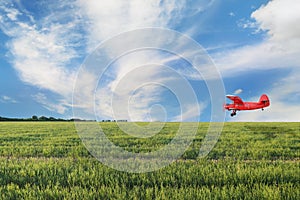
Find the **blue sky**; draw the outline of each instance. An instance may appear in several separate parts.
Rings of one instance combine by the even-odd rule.
[[[108,2],[76,0],[32,1],[19,0],[13,1],[3,0],[0,4],[0,116],[15,117],[48,116],[68,118],[73,117],[73,108],[80,110],[79,117],[103,119],[124,118],[134,121],[198,121],[207,121],[211,119],[212,99],[205,81],[194,71],[192,65],[168,52],[155,52],[142,50],[122,56],[107,69],[104,77],[91,73],[85,73],[81,66],[88,63],[90,56],[98,45],[105,42],[119,34],[137,29],[153,27],[174,30],[192,39],[203,47],[214,66],[210,66],[219,72],[224,88],[224,94],[239,94],[244,100],[257,101],[262,93],[268,94],[271,100],[271,106],[264,111],[239,112],[233,119],[226,113],[226,121],[299,121],[300,117],[300,67],[300,30],[298,24],[300,17],[300,3],[293,0],[256,0],[250,1],[228,0],[201,0],[197,1],[185,0],[175,0],[131,1],[113,0]],[[189,89],[183,89],[185,98],[178,100],[181,91],[175,89],[187,83],[181,77],[187,78],[192,93],[188,93]],[[74,84],[79,87],[80,94],[74,94],[78,98],[75,105],[72,101]],[[179,48],[185,45],[178,43],[179,52],[191,53],[191,49]],[[116,51],[120,46],[109,47]],[[151,37],[147,34],[136,38]],[[101,65],[101,60],[93,64]],[[215,92],[223,89],[214,88]],[[197,101],[192,101],[194,94]],[[161,39],[168,39],[162,35]],[[173,84],[168,89],[168,84]],[[87,101],[92,102],[88,106]]]

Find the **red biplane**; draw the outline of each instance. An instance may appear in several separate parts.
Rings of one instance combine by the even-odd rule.
[[[228,111],[232,110],[231,117],[235,116],[237,111],[244,110],[251,110],[260,109],[264,110],[264,107],[268,107],[270,105],[270,101],[267,95],[265,94],[263,94],[260,98],[258,102],[243,102],[241,98],[237,96],[231,95],[227,95],[226,97],[233,101],[233,104],[226,104],[224,105],[224,109],[227,109]]]

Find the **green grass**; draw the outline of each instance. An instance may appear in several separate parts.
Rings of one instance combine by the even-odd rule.
[[[164,168],[157,171],[145,173],[129,173],[117,171],[106,166],[97,161],[85,148],[76,132],[74,124],[70,122],[6,122],[0,124],[0,199],[154,199],[300,199],[300,123],[226,123],[217,144],[206,158],[198,158],[198,152],[208,127],[209,123],[201,123],[193,142],[181,158]],[[136,152],[148,152],[155,151],[169,142],[175,136],[179,123],[167,123],[160,133],[150,138],[135,138],[126,134],[119,130],[115,123],[101,123],[111,141],[129,151]]]

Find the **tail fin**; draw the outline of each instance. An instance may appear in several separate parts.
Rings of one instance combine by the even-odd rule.
[[[260,97],[259,102],[261,103],[265,105],[265,106],[269,106],[270,105],[270,101],[267,95],[265,94],[264,94]]]

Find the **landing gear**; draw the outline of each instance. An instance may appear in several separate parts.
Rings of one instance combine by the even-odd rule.
[[[264,108],[262,108],[262,111],[264,111]]]
[[[231,118],[232,117],[236,115],[236,110],[233,110],[231,114]]]

